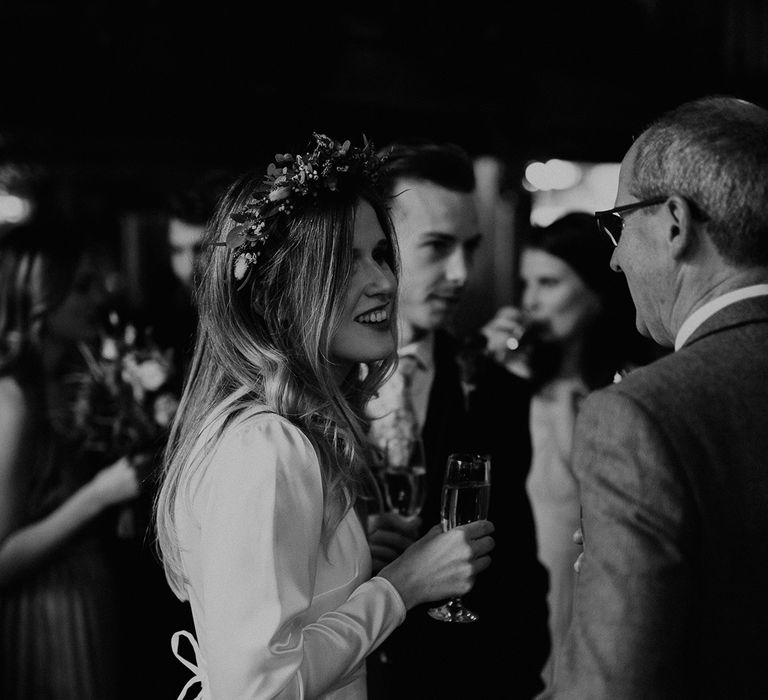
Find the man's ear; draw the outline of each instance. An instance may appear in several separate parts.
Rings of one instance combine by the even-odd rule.
[[[664,210],[667,242],[673,259],[678,260],[691,254],[695,248],[698,241],[698,231],[689,202],[679,195],[671,195],[662,206]]]

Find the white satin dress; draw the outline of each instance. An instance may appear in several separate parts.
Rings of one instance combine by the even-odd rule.
[[[365,659],[404,619],[406,610],[396,589],[385,579],[371,576],[371,558],[365,533],[354,511],[348,512],[325,549],[320,540],[323,498],[317,454],[303,433],[284,419],[257,406],[227,428],[213,450],[176,498],[177,525],[197,641],[185,632],[174,634],[174,653],[181,635],[187,636],[195,648],[196,661],[185,662],[194,674],[182,693],[196,681],[202,683],[198,697],[207,700],[283,699],[364,700],[366,696]],[[216,424],[205,433],[215,434]]]

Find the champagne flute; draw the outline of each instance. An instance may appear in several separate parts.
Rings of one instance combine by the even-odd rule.
[[[467,523],[487,518],[490,495],[490,473],[491,461],[488,455],[465,453],[454,453],[448,456],[442,493],[441,520],[444,531]],[[467,623],[476,621],[480,616],[464,607],[460,597],[455,597],[439,607],[430,608],[427,613],[435,619],[447,622]]]
[[[390,511],[398,514],[408,520],[414,520],[420,513],[426,499],[426,467],[422,440],[417,437],[395,437],[387,440],[384,445],[385,462],[380,474],[386,504]]]

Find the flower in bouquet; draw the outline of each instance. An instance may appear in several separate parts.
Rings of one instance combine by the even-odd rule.
[[[163,350],[154,341],[148,332],[139,333],[133,324],[121,325],[116,314],[111,313],[109,327],[97,348],[82,344],[80,348],[86,367],[75,378],[74,422],[76,433],[85,451],[103,455],[106,461],[125,455],[137,455],[155,451],[159,448],[178,405],[178,400],[168,386],[175,373],[172,350]]]

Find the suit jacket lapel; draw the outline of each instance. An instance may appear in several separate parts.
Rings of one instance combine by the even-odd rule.
[[[458,367],[452,349],[452,339],[444,333],[437,332],[435,337],[434,350],[435,374],[430,392],[427,412],[422,434],[427,465],[428,493],[423,512],[425,522],[435,522],[439,515],[441,487],[447,455],[461,442],[460,436],[467,427],[466,415]]]
[[[450,338],[438,332],[435,337],[434,350],[434,363],[435,371],[433,383],[430,392],[424,430],[426,440],[426,434],[437,435],[443,434],[450,416],[457,410],[461,410],[463,398],[457,366],[450,346]]]

